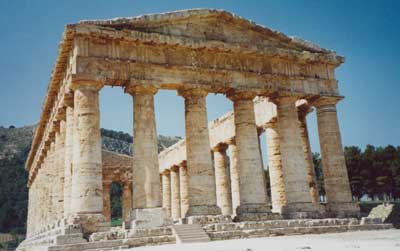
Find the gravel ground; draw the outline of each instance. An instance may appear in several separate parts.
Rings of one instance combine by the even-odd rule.
[[[159,246],[142,247],[129,249],[131,251],[265,251],[311,250],[332,251],[348,251],[352,250],[381,251],[400,251],[400,230],[382,230],[378,231],[365,231],[315,235],[309,235],[287,236],[262,238],[244,239],[236,240],[216,241],[205,243],[183,244],[175,244]]]

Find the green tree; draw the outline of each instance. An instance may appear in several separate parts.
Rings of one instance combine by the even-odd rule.
[[[361,174],[362,174],[362,153],[360,148],[355,146],[344,147],[344,152],[346,160],[346,164],[352,192],[353,197],[357,198],[355,199],[360,199],[363,195],[365,193],[364,178]]]

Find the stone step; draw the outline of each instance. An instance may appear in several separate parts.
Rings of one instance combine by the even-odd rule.
[[[74,244],[84,243],[87,242],[83,237],[82,233],[76,233],[74,234],[60,235],[55,237],[55,239],[54,243],[57,245]]]
[[[352,218],[345,219],[315,219],[309,220],[311,219],[303,220],[277,220],[265,221],[253,222],[253,221],[233,223],[227,223],[209,224],[205,226],[206,232],[219,231],[229,231],[240,230],[263,229],[275,228],[298,227],[306,227],[321,226],[344,225],[359,225],[359,220]]]
[[[241,238],[262,237],[290,235],[317,234],[328,233],[332,233],[352,231],[379,230],[394,228],[391,224],[369,224],[367,225],[339,225],[323,226],[301,227],[290,227],[278,228],[260,229],[234,230],[228,231],[208,232],[208,234],[212,240],[216,240],[237,239]]]
[[[173,228],[176,238],[176,243],[185,243],[202,242],[206,242],[210,241],[210,239],[206,232],[204,230],[201,225],[195,224],[184,224],[180,225],[174,225]]]

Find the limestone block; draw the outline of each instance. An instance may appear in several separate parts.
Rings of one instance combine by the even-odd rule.
[[[130,228],[133,229],[151,228],[171,225],[172,223],[170,218],[166,217],[164,208],[159,207],[161,208],[153,208],[137,209],[133,209],[130,216],[131,218],[131,223]]]

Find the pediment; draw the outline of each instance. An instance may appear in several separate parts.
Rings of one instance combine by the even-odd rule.
[[[80,24],[91,24],[121,30],[135,30],[148,33],[157,33],[165,35],[172,35],[212,41],[220,41],[230,43],[254,45],[290,49],[301,51],[306,51],[324,53],[331,53],[331,51],[321,48],[317,45],[307,42],[303,40],[287,36],[282,33],[257,24],[253,22],[225,11],[210,9],[192,9],[166,13],[145,15],[131,18],[120,18],[105,20],[81,21]]]

